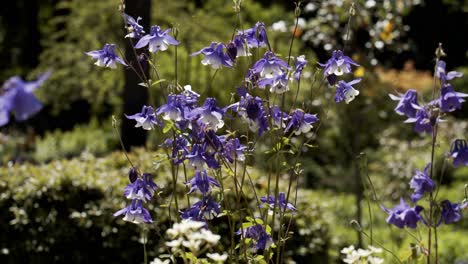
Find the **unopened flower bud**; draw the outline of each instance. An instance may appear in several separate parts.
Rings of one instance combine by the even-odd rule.
[[[442,57],[446,56],[446,55],[442,47],[442,43],[439,43],[439,45],[435,52],[436,57],[439,59]]]
[[[234,42],[232,41],[226,45],[227,50],[227,54],[234,63],[236,60],[237,52],[237,48]]]
[[[138,173],[136,169],[137,168],[132,167],[129,172],[129,179],[131,183],[135,182],[136,181],[138,177]]]

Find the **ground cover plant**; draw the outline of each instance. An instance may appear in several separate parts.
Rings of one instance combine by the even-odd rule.
[[[360,4],[351,1],[346,7],[341,39],[326,44],[327,59],[319,59],[301,54],[294,46],[301,27],[303,10],[313,11],[307,3],[296,2],[292,15],[294,22],[286,39],[272,37],[281,25],[271,27],[263,22],[248,23],[244,21],[244,1],[233,0],[230,14],[235,19],[228,32],[198,46],[187,45],[177,24],[148,25],[137,13],[130,15],[123,0],[114,15],[121,18],[126,31],[119,43],[127,42],[131,50],[105,40],[92,51],[82,51],[88,62],[109,71],[121,68],[135,75],[134,87],[150,96],[139,112],[134,111],[112,116],[113,136],[92,127],[76,127],[74,133],[47,134],[36,146],[35,155],[27,156],[33,165],[22,165],[20,160],[3,159],[2,175],[10,175],[2,181],[2,198],[0,205],[8,212],[2,221],[8,231],[2,238],[2,253],[9,262],[26,253],[31,260],[90,262],[92,257],[81,253],[102,250],[101,261],[157,263],[287,263],[313,261],[317,263],[339,262],[353,263],[441,263],[466,260],[466,255],[449,238],[466,236],[462,215],[468,206],[465,168],[468,164],[468,144],[466,140],[466,125],[450,116],[461,108],[468,94],[459,92],[455,80],[463,77],[463,73],[449,70],[443,45],[436,46],[431,93],[425,95],[412,88],[403,93],[393,92],[379,99],[388,104],[396,100],[395,114],[406,117],[400,134],[382,130],[380,135],[408,137],[411,141],[404,151],[419,155],[406,182],[399,180],[399,187],[390,188],[379,174],[390,175],[385,165],[376,170],[372,165],[396,159],[371,145],[386,144],[385,140],[358,137],[360,133],[372,133],[373,115],[363,122],[371,131],[359,131],[360,116],[372,103],[361,102],[373,77],[366,74],[365,67],[374,64],[353,49],[353,23],[359,21]],[[0,101],[0,125],[31,119],[42,109],[42,103],[34,93],[55,71],[50,70],[29,83],[16,76],[3,83]],[[348,169],[355,194],[335,197],[336,192],[304,190],[307,167],[313,165],[316,171],[334,170],[329,157],[314,158],[314,164],[307,159],[325,152],[324,145],[334,149],[334,142],[344,143],[346,148],[342,166]],[[190,52],[190,60],[207,69],[207,88],[181,82],[181,51]],[[152,133],[151,146],[131,152],[120,125],[130,120],[135,131]],[[9,237],[37,237],[41,234],[49,235],[8,246]],[[83,239],[92,238],[90,242],[64,254],[75,239]],[[96,158],[115,146],[119,141],[122,151],[103,158]],[[225,78],[230,81],[223,87],[211,87],[215,81]],[[59,233],[60,225],[73,226],[65,236]],[[387,193],[400,204],[393,206],[385,197]],[[54,151],[60,156],[72,160],[54,161]],[[119,256],[110,256],[115,248],[124,248]],[[26,173],[40,176],[32,178],[17,177]],[[142,245],[141,250],[130,246],[138,243]],[[329,195],[331,201],[321,201]]]

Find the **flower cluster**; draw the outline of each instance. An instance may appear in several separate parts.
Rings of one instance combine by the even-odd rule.
[[[158,186],[153,182],[151,174],[145,173],[140,177],[138,177],[138,174],[135,168],[131,168],[129,174],[130,183],[124,189],[124,195],[127,199],[131,200],[130,205],[114,213],[114,216],[124,215],[123,220],[131,222],[137,224],[145,223],[149,223],[153,222],[150,214],[148,210],[143,207],[143,203],[151,200],[155,193],[158,188]]]
[[[356,79],[349,82],[346,82],[342,80],[338,81],[338,76],[345,74],[351,73],[351,66],[360,66],[349,57],[344,55],[341,50],[336,50],[332,52],[332,56],[327,62],[323,64],[319,63],[320,66],[324,67],[324,78],[326,78],[329,84],[336,87],[335,102],[340,103],[338,102],[344,101],[348,104],[359,94],[358,90],[354,89],[353,85],[360,82],[362,79]]]
[[[351,246],[341,249],[341,253],[346,255],[343,259],[344,264],[345,263],[354,264],[381,264],[385,261],[381,258],[372,255],[378,253],[382,253],[382,249],[371,246],[367,247],[370,249],[362,249],[360,248],[356,250],[352,244]]]
[[[431,209],[426,220],[420,213],[425,209],[416,203],[426,195],[436,190],[436,185],[434,181],[434,168],[432,163],[428,163],[425,167],[423,171],[416,170],[409,184],[413,192],[411,195],[411,200],[414,204],[413,208],[409,205],[401,197],[400,204],[392,209],[388,209],[382,206],[383,210],[388,213],[387,223],[392,224],[400,228],[408,227],[415,228],[420,221],[429,226],[429,228],[436,227],[442,223],[448,224],[461,220],[461,210],[467,206],[467,202],[459,203],[453,203],[447,200],[437,202],[432,200],[432,195],[428,196]],[[440,120],[441,113],[451,112],[460,108],[464,100],[461,98],[468,96],[468,94],[455,92],[453,86],[447,82],[454,78],[462,76],[461,73],[453,71],[447,73],[445,69],[446,65],[444,61],[438,59],[436,65],[434,74],[439,80],[440,85],[439,98],[433,100],[425,105],[421,105],[418,101],[418,95],[416,91],[411,89],[402,94],[394,95],[390,94],[390,98],[398,102],[395,111],[398,115],[403,115],[407,117],[406,123],[415,123],[414,130],[419,133],[425,132],[430,133],[436,130],[437,124]],[[455,167],[463,165],[468,166],[468,148],[465,140],[458,139],[453,142],[452,148],[448,156],[453,158],[453,164]],[[441,212],[440,216],[432,215],[433,207],[439,208]],[[433,141],[436,136],[433,132]],[[437,50],[441,53],[441,47]]]
[[[42,105],[33,93],[40,86],[49,78],[51,72],[47,72],[47,73],[40,75],[37,80],[29,82],[24,81],[18,76],[14,76],[5,81],[0,90],[0,126],[6,125],[10,119],[10,114],[14,113],[16,121],[24,121],[34,115],[42,109]]]
[[[251,250],[254,252],[263,251],[269,248],[273,245],[273,240],[269,233],[265,230],[264,225],[260,224],[261,223],[257,223],[250,226],[247,226],[242,229],[238,230],[235,234],[240,235],[244,238],[251,239],[252,243],[251,246]]]

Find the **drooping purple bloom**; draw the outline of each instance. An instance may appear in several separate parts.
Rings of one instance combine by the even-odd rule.
[[[152,175],[148,173],[144,173],[142,177],[137,179],[132,183],[126,186],[124,190],[124,194],[127,199],[136,200],[141,200],[145,202],[149,201],[153,197],[155,192],[158,187],[153,181],[152,179]]]
[[[36,81],[26,82],[16,75],[6,80],[0,89],[0,126],[6,125],[9,121],[10,113],[14,113],[16,120],[23,121],[34,115],[42,109],[42,105],[33,93],[36,89],[42,85],[44,81],[48,79],[51,73],[52,72],[47,72],[47,73],[40,75]]]
[[[201,171],[200,170],[196,170],[196,174],[195,175],[190,181],[185,184],[187,184],[191,185],[191,186],[189,193],[195,192],[194,191],[198,190],[204,195],[211,191],[211,186],[220,187],[219,183],[214,179],[212,177],[208,176],[206,171],[205,170]]]
[[[96,50],[85,53],[98,61],[95,62],[95,65],[102,67],[108,67],[114,69],[117,67],[116,62],[121,64],[125,66],[127,66],[123,59],[118,56],[115,52],[115,48],[116,48],[115,44],[105,44],[102,50]]]
[[[289,91],[289,81],[287,73],[283,73],[283,74],[276,76],[278,77],[267,79],[267,78],[259,80],[258,83],[259,88],[264,88],[267,86],[271,87],[270,88],[269,90],[271,93],[282,94],[288,91]]]
[[[261,202],[264,203],[268,204],[269,208],[272,209],[274,208],[276,203],[276,208],[278,208],[281,210],[288,210],[292,212],[296,211],[296,207],[290,203],[286,201],[286,196],[284,192],[280,192],[277,199],[276,200],[274,195],[272,195],[264,196],[260,198]]]
[[[432,128],[438,120],[434,117],[431,117],[430,108],[426,106],[420,106],[422,107],[414,106],[417,110],[415,117],[411,117],[404,121],[406,123],[415,123],[414,128],[415,131],[419,133],[424,133],[422,132],[430,133],[432,132]]]
[[[270,115],[273,121],[273,125],[279,128],[285,128],[286,126],[286,122],[289,118],[289,115],[286,113],[280,110],[279,106],[276,105],[270,108]]]
[[[233,42],[236,48],[236,57],[240,57],[243,56],[243,57],[247,56],[251,56],[251,53],[249,53],[247,48],[246,47],[246,43],[247,39],[246,39],[245,35],[239,34],[241,35],[236,35]]]
[[[217,216],[220,212],[221,205],[213,200],[213,198],[209,195],[205,195],[201,200],[193,204],[192,206],[181,213],[181,219],[188,219],[196,221],[203,221],[210,220]]]
[[[262,105],[263,100],[259,97],[254,97],[247,93],[239,102],[234,104],[230,106],[235,111],[248,123],[250,130],[254,131],[258,131],[258,135],[261,136],[264,131],[268,130],[268,120]]]
[[[295,64],[294,79],[298,82],[299,82],[302,74],[302,72],[305,66],[307,65],[308,61],[306,60],[304,55],[300,55],[302,56],[298,56],[295,60]]]
[[[269,46],[269,43],[266,31],[265,24],[261,22],[257,22],[254,27],[247,29],[243,31],[239,31],[238,35],[241,35],[245,36],[246,41],[249,48],[253,48],[264,47]]]
[[[461,214],[461,210],[465,208],[467,205],[465,202],[464,204],[452,203],[447,200],[445,200],[441,202],[442,209],[441,218],[438,223],[439,225],[442,221],[446,224],[449,224],[460,221],[462,216]]]
[[[164,51],[168,49],[169,45],[179,45],[179,42],[169,35],[172,29],[168,29],[164,31],[158,26],[152,26],[150,30],[150,34],[144,36],[136,43],[135,48],[139,49],[148,46],[151,53],[159,51]]]
[[[445,84],[441,89],[441,95],[439,100],[440,109],[444,112],[452,112],[456,110],[456,109],[460,109],[462,104],[465,100],[461,98],[466,97],[468,97],[468,94],[465,93],[455,92],[453,86],[450,84]]]
[[[199,51],[191,54],[191,56],[202,54],[206,57],[201,61],[203,65],[211,65],[211,67],[215,69],[219,69],[223,66],[228,67],[232,67],[233,63],[229,57],[224,51],[225,47],[226,48],[224,44],[220,43],[212,42],[210,46],[208,47],[203,48]]]
[[[274,79],[284,74],[284,70],[289,70],[290,68],[287,63],[280,59],[276,57],[273,52],[268,51],[264,55],[264,57],[259,60],[252,66],[251,70],[251,74],[256,74],[257,72],[262,80],[262,78],[269,79]]]
[[[247,147],[241,144],[238,138],[231,138],[225,142],[224,147],[223,154],[224,156],[228,161],[232,163],[236,160],[243,161],[245,160],[245,155],[244,153],[247,148]]]
[[[462,166],[468,166],[468,144],[466,140],[458,139],[453,143],[450,155],[454,160],[453,159],[453,164],[455,167]]]
[[[222,119],[224,112],[222,109],[217,106],[217,102],[215,98],[207,98],[203,106],[194,109],[189,113],[187,114],[187,118],[196,120],[202,124],[206,128],[216,130],[224,126],[224,122]]]
[[[127,27],[126,27],[128,34],[124,37],[127,38],[142,38],[145,33],[143,26],[139,25],[139,21],[143,18],[139,17],[138,16],[136,20],[131,16],[124,13],[123,15]]]
[[[436,66],[436,70],[435,75],[436,73],[436,77],[440,79],[443,85],[445,85],[446,82],[455,78],[462,77],[463,75],[463,73],[454,71],[449,71],[451,72],[446,73],[446,65],[445,61],[441,60],[439,60]]]
[[[296,135],[300,135],[301,133],[305,133],[309,132],[312,128],[312,124],[318,121],[320,119],[318,119],[316,114],[312,114],[306,113],[302,110],[300,109],[296,109],[291,115],[290,121],[289,122],[285,129],[285,133],[286,132],[292,129],[292,130]]]
[[[140,113],[138,113],[129,116],[125,115],[127,119],[131,119],[136,121],[138,123],[134,126],[137,127],[141,127],[146,130],[150,130],[154,128],[154,125],[162,126],[161,125],[160,121],[156,118],[156,116],[152,107],[144,105]]]
[[[169,94],[167,102],[157,109],[156,114],[159,115],[163,114],[162,118],[165,120],[179,121],[182,120],[183,114],[183,109],[176,95],[172,94]]]
[[[161,146],[170,150],[171,152],[171,156],[170,156],[174,163],[175,164],[179,164],[183,162],[186,158],[189,152],[188,148],[189,142],[184,136],[180,135],[175,138],[175,140],[168,138],[165,141]]]
[[[255,224],[255,225],[241,229],[236,232],[237,235],[242,235],[244,239],[248,238],[252,239],[252,248],[254,252],[256,252],[260,250],[262,251],[268,249],[273,244],[273,240],[271,236],[266,232],[262,224]]]
[[[420,206],[411,207],[404,201],[402,197],[400,200],[400,204],[396,206],[392,209],[388,209],[382,206],[380,207],[389,214],[389,217],[386,219],[387,223],[392,224],[400,228],[408,227],[415,229],[418,221],[423,220],[419,213],[424,209]]]
[[[359,91],[353,88],[352,85],[353,85],[360,82],[362,80],[359,78],[349,82],[341,81],[338,82],[336,90],[335,98],[335,102],[339,103],[340,102],[344,100],[348,105],[358,94],[359,96]]]
[[[133,168],[130,168],[129,173],[129,179],[130,183],[134,183],[138,178],[138,172],[136,168],[135,167],[131,167]]]
[[[324,67],[324,75],[328,80],[330,85],[334,85],[336,81],[336,76],[340,76],[346,73],[351,73],[351,65],[360,66],[349,57],[344,55],[341,50],[334,50],[331,58],[324,64],[319,63],[320,66]],[[333,76],[330,79],[329,76]]]
[[[397,107],[395,108],[395,112],[400,115],[405,115],[410,118],[411,118],[415,117],[418,110],[416,107],[419,106],[417,99],[417,95],[418,96],[416,91],[412,89],[411,89],[407,91],[406,91],[404,95],[400,94],[398,94],[398,96],[391,94],[389,94],[390,98],[395,101],[399,101]]]
[[[220,164],[218,162],[215,158],[214,153],[210,153],[207,148],[208,144],[206,143],[202,143],[204,144],[197,144],[193,146],[191,152],[185,157],[189,159],[189,164],[196,169],[203,169],[205,164],[210,168],[211,168],[215,169],[220,168]]]
[[[137,224],[146,223],[152,223],[153,221],[150,214],[148,210],[143,207],[142,200],[132,200],[129,206],[122,209],[113,214],[115,216],[124,215],[124,216],[123,220]]]
[[[428,170],[430,169],[431,163],[430,163],[425,166],[423,173],[422,171],[416,170],[414,175],[410,182],[410,188],[414,190],[414,192],[411,196],[411,200],[415,203],[422,198],[425,193],[427,193],[432,192],[435,188],[435,184],[431,178],[430,179]]]

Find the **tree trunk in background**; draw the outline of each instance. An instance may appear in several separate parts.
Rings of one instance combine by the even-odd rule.
[[[128,115],[140,112],[143,105],[147,104],[149,96],[147,88],[138,85],[141,81],[133,70],[127,69],[125,72],[125,84],[123,94],[123,112]],[[126,150],[130,150],[134,146],[142,146],[145,144],[147,137],[147,132],[140,128],[135,128],[135,120],[129,120],[123,117],[121,131],[123,143]],[[151,0],[131,0],[126,2],[126,7],[125,12],[136,19],[138,16],[142,17],[141,24],[147,33],[149,31],[150,19]],[[126,39],[125,53],[128,60],[133,64],[135,68],[139,70],[139,66],[130,42]],[[149,67],[143,67],[144,75],[149,76]],[[138,52],[141,53],[140,49]]]

